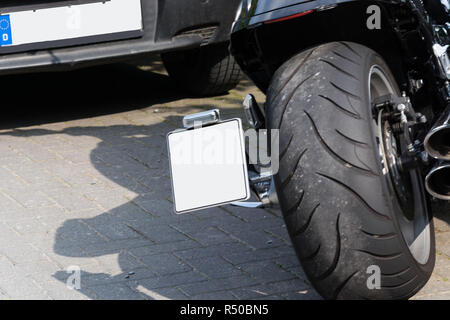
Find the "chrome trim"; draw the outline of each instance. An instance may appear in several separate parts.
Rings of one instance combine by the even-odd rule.
[[[450,201],[450,191],[445,192],[445,189],[439,189],[439,187],[445,188],[443,187],[446,187],[442,185],[434,186],[431,183],[431,179],[437,175],[438,174],[442,174],[441,170],[450,170],[450,164],[449,162],[441,161],[428,173],[425,179],[425,186],[427,191],[434,197],[438,199]],[[447,181],[448,185],[447,188],[450,188],[450,181]]]
[[[450,104],[443,113],[438,119],[435,123],[433,127],[428,133],[425,138],[424,142],[424,146],[429,155],[436,159],[446,160],[450,161]],[[438,141],[441,142],[445,145],[435,145],[436,141],[430,140],[438,134],[443,134],[443,138]],[[444,138],[447,137],[447,139]]]
[[[449,45],[441,46],[443,45],[438,44],[434,44],[433,47],[433,51],[438,61],[443,73],[446,77],[446,78],[450,80],[450,60],[449,56],[447,52],[449,47]]]

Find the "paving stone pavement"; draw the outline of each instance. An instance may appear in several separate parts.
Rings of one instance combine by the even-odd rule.
[[[158,60],[150,60],[139,68],[129,65],[116,65],[56,74],[38,74],[2,77],[4,92],[20,89],[23,94],[2,101],[3,115],[0,124],[0,298],[5,299],[320,299],[307,281],[291,247],[280,212],[275,210],[251,210],[227,206],[178,216],[173,213],[165,143],[165,134],[180,126],[182,115],[218,107],[225,118],[242,115],[240,104],[245,94],[251,90],[263,102],[263,95],[246,80],[238,88],[221,97],[197,99],[179,93]],[[450,236],[449,217],[441,213],[435,220],[437,232],[437,266],[430,283],[414,298],[419,299],[450,299]],[[72,274],[67,271],[72,265],[81,269],[81,289],[69,289],[66,284]],[[442,207],[441,212],[448,211],[448,207]]]

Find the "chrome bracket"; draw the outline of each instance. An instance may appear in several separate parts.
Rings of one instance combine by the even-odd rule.
[[[272,172],[268,171],[261,171],[261,173],[256,172],[253,168],[249,168],[248,175],[249,177],[250,187],[259,201],[255,202],[235,202],[231,204],[238,207],[253,208],[269,208],[267,207],[278,208],[279,203]],[[248,123],[252,128],[257,130],[265,128],[265,116],[264,111],[258,104],[255,98],[252,94],[248,94],[243,101],[243,108]]]
[[[235,202],[231,203],[231,205],[248,208],[279,208],[279,202],[278,197],[275,186],[273,176],[271,173],[258,173],[254,171],[249,171],[248,174],[249,174],[250,186],[252,190],[258,199],[258,202]]]
[[[212,110],[206,111],[198,113],[188,115],[183,118],[183,125],[185,129],[192,129],[198,127],[200,127],[217,123],[221,122],[220,121],[220,113],[219,109],[214,109]]]
[[[252,94],[248,94],[245,98],[243,102],[243,105],[244,111],[247,121],[251,127],[257,130],[263,128],[265,125],[265,116],[262,110],[257,103],[255,98]]]

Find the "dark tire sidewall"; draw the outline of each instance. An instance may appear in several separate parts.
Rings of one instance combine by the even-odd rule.
[[[368,79],[371,68],[375,65],[380,68],[396,91],[400,96],[400,91],[398,87],[396,79],[383,59],[378,54],[371,50],[365,58],[364,73],[365,79]],[[408,246],[403,236],[401,238],[404,251],[412,262],[416,269],[425,275],[429,274],[433,271],[435,263],[435,237],[434,232],[430,232],[430,251],[427,263],[423,264],[418,263],[410,251]],[[385,195],[385,200],[390,208],[390,213],[396,229],[399,234],[401,234],[399,222],[399,216],[398,216],[400,208],[390,199],[392,195],[386,179],[381,178],[381,181]],[[368,107],[366,116],[369,118],[372,116],[372,112],[369,98],[370,97],[368,80],[363,86],[364,94]],[[431,208],[429,200],[425,194],[425,190],[423,187],[423,195],[426,202],[426,207],[430,218],[429,223],[429,227],[432,231],[434,227]],[[376,138],[373,133],[373,130],[370,130],[373,145],[376,145]],[[379,158],[378,151],[373,147],[373,156],[377,159]],[[382,164],[377,160],[378,169],[381,174],[382,171]],[[372,124],[368,124],[372,127]]]
[[[278,123],[282,123],[279,116],[283,117],[284,111],[277,111],[283,109],[277,100],[286,97],[295,97],[295,92],[291,94],[293,88],[297,88],[305,77],[316,72],[320,73],[323,69],[319,66],[315,67],[320,58],[338,47],[342,48],[346,47],[359,57],[357,70],[354,74],[360,81],[353,88],[359,91],[362,105],[360,109],[362,123],[358,123],[355,132],[366,136],[372,150],[367,150],[367,156],[372,158],[376,164],[372,168],[379,176],[373,180],[380,189],[379,193],[372,195],[366,192],[366,196],[384,205],[384,214],[392,220],[388,232],[395,232],[400,239],[396,239],[395,244],[392,248],[382,251],[391,252],[395,249],[403,253],[400,264],[395,264],[396,268],[402,268],[409,267],[408,276],[412,273],[411,283],[406,283],[408,290],[404,288],[392,291],[388,289],[384,292],[373,292],[370,296],[374,298],[407,298],[420,289],[426,282],[430,276],[434,267],[435,257],[435,251],[433,227],[433,220],[429,220],[430,236],[430,252],[428,261],[423,265],[419,264],[410,251],[407,243],[403,238],[394,210],[394,205],[388,183],[383,177],[382,164],[378,155],[379,151],[374,132],[375,123],[372,122],[372,117],[369,88],[369,74],[373,65],[377,65],[385,74],[390,83],[398,90],[395,79],[388,67],[381,57],[369,48],[353,43],[328,43],[315,48],[311,48],[294,56],[280,67],[273,77],[268,91],[267,108],[266,112],[268,119],[268,129],[284,129],[280,134],[284,134],[280,148],[291,148],[290,156],[285,155],[285,159],[279,162],[286,169],[280,168],[283,178],[278,173],[275,177],[277,190],[288,230],[300,261],[309,277],[314,287],[326,298],[335,298],[339,297],[350,298],[364,297],[363,279],[366,267],[377,260],[370,256],[365,257],[351,252],[360,251],[368,240],[364,239],[361,243],[348,241],[359,240],[358,229],[350,230],[346,227],[346,247],[342,248],[341,254],[351,260],[343,260],[335,267],[336,275],[329,274],[325,280],[313,280],[317,274],[314,268],[327,261],[327,254],[316,255],[314,264],[310,260],[306,265],[301,256],[308,255],[316,247],[312,241],[322,240],[329,244],[331,235],[323,232],[331,228],[329,218],[332,218],[335,212],[324,212],[311,223],[312,227],[317,221],[317,226],[311,229],[316,232],[313,240],[313,236],[301,239],[293,237],[292,232],[299,226],[291,225],[287,219],[286,212],[292,209],[299,195],[295,195],[293,190],[302,190],[303,194],[310,194],[305,208],[300,207],[297,219],[305,219],[306,209],[310,209],[314,203],[323,201],[327,207],[333,201],[353,201],[351,192],[343,194],[340,192],[347,192],[339,188],[328,194],[317,189],[317,178],[310,175],[317,170],[321,171],[326,167],[320,167],[331,163],[331,157],[318,163],[310,162],[307,166],[309,171],[305,173],[305,177],[300,180],[295,180],[296,185],[283,191],[280,186],[282,181],[286,179],[286,175],[293,168],[291,159],[298,156],[298,152],[306,148],[308,152],[312,152],[311,159],[328,154],[315,148],[310,148],[311,143],[317,140],[314,136],[302,134],[300,124],[308,126],[308,122],[302,120],[302,115],[291,111],[289,124],[283,124],[282,128],[278,128]],[[314,102],[308,103],[297,98],[295,103],[289,110],[299,108],[306,112],[313,112],[316,120],[322,116],[323,121],[334,121],[332,114],[324,108],[312,109]],[[378,218],[369,215],[368,218],[362,217],[368,215],[357,211],[348,211],[349,216],[356,220],[352,225],[358,227],[365,221],[376,221]],[[341,296],[341,290],[352,277],[352,272],[359,273],[358,278],[348,284],[352,287]],[[309,93],[316,97],[320,95],[320,87],[327,88],[316,82],[314,87],[309,87]],[[290,146],[289,138],[292,134],[297,137],[293,140],[298,142]],[[297,72],[303,73],[304,69],[308,71],[296,77],[291,75]],[[388,258],[398,263],[399,261],[396,257]],[[286,107],[289,102],[282,102],[285,111]],[[322,75],[323,81],[329,81],[326,76]],[[305,132],[312,129],[303,126]],[[429,215],[431,216],[431,211],[428,204]],[[362,126],[370,131],[362,130]],[[384,260],[381,252],[379,257]],[[379,228],[385,228],[382,223]],[[336,285],[339,289],[336,294]],[[341,173],[346,173],[343,169]],[[319,91],[315,91],[317,87]]]

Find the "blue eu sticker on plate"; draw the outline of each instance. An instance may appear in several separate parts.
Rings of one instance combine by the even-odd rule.
[[[12,45],[12,33],[10,17],[9,15],[0,15],[0,46]]]

